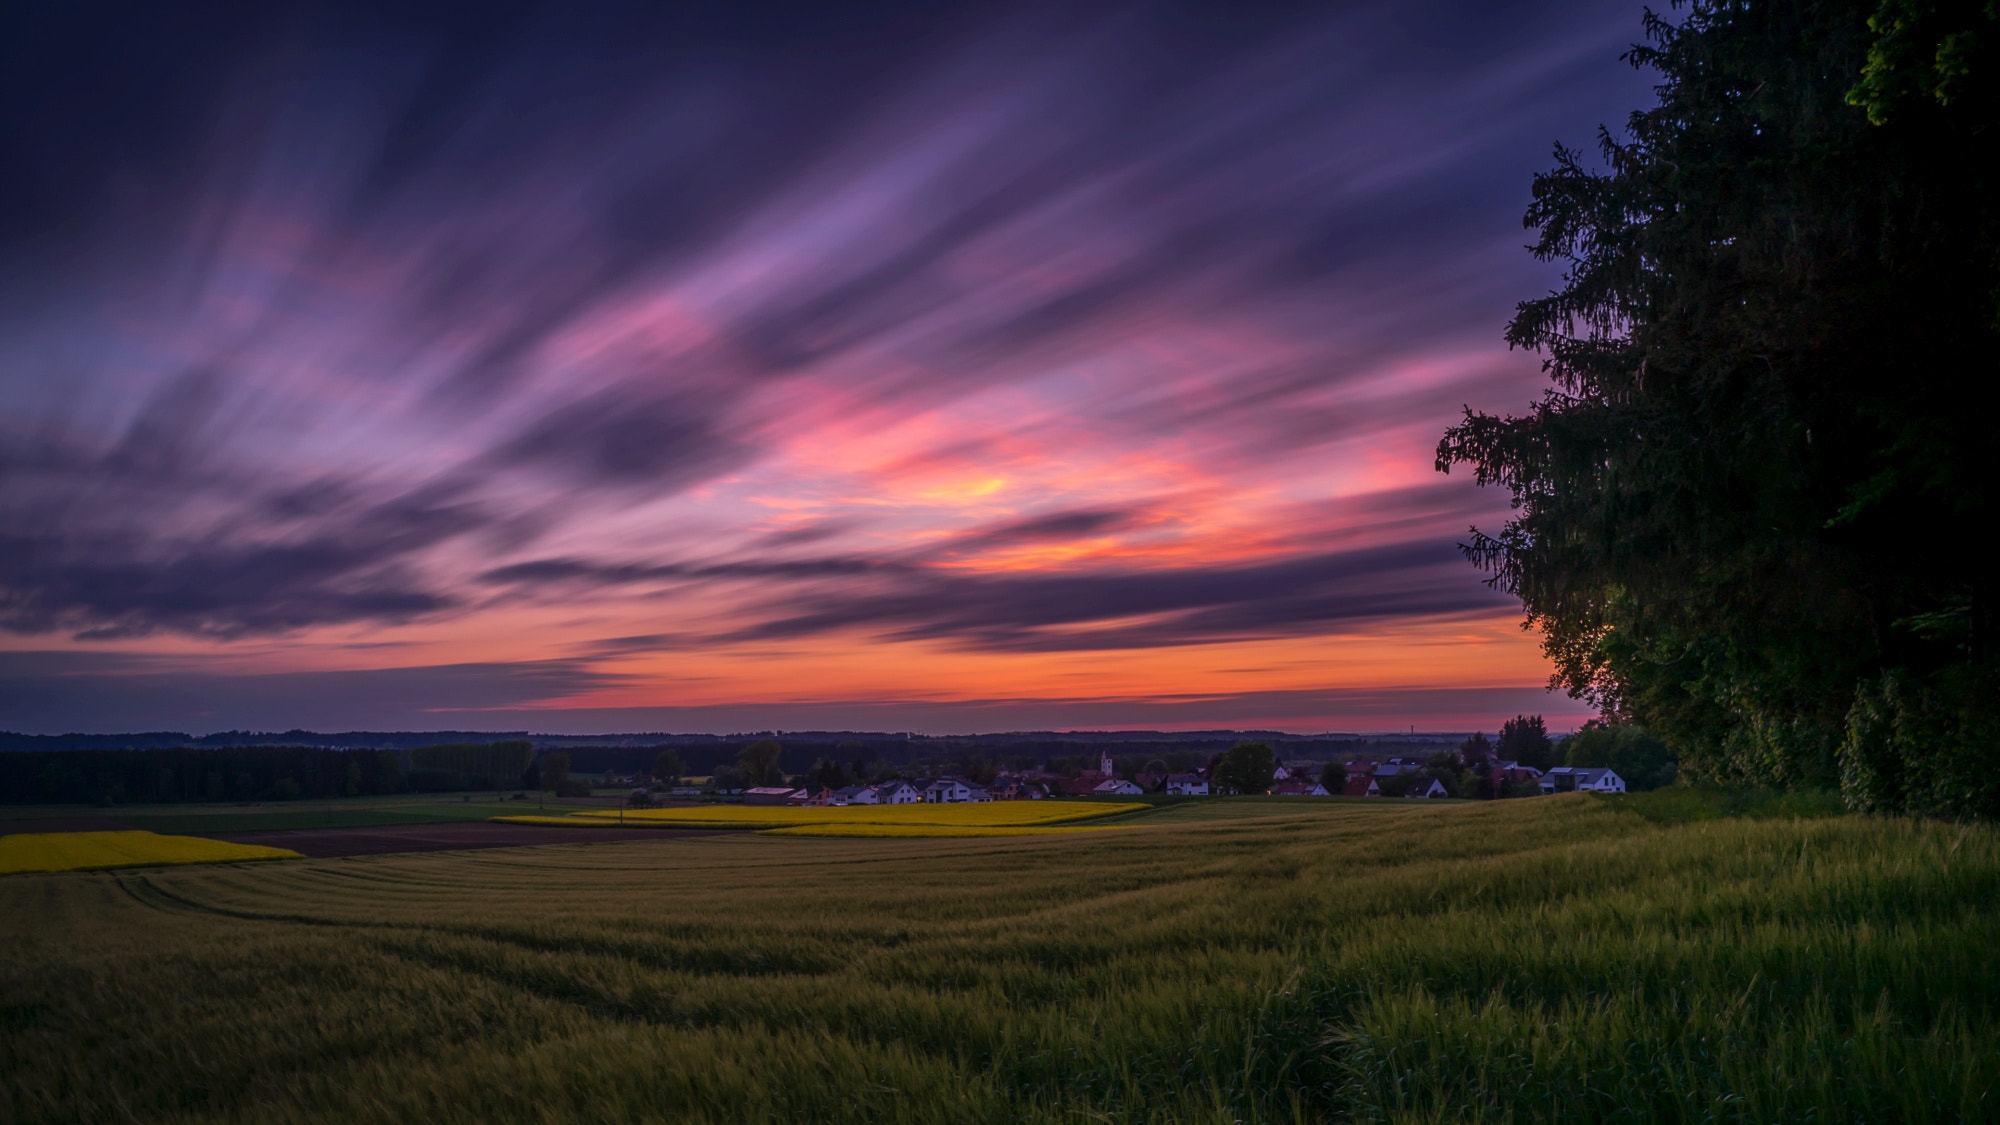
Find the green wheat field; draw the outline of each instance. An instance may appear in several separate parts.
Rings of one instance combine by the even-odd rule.
[[[1726,1121],[1849,1122],[1993,1120],[2000,1108],[2000,835],[1992,827],[1826,815],[1814,803],[1726,800],[1673,790],[1620,800],[1580,796],[1472,804],[1221,799],[1160,806],[1111,831],[1003,839],[917,840],[732,836],[0,878],[0,1055],[8,1078],[0,1110],[9,1121],[771,1121],[775,1122]]]

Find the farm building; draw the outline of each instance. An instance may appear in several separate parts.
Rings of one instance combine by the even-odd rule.
[[[743,803],[747,805],[787,805],[792,795],[799,790],[792,787],[753,787],[744,790],[742,795]]]

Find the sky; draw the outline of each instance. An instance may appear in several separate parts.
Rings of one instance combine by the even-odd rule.
[[[1649,79],[1618,59],[1640,31],[1638,4],[1373,1],[1305,4],[478,5],[10,5],[0,20],[0,462],[0,728],[24,732],[261,729],[494,729],[557,732],[860,729],[936,733],[1077,728],[1486,729],[1521,711],[1573,728],[1588,711],[1545,685],[1550,670],[1513,599],[1486,587],[1455,545],[1506,520],[1506,495],[1434,469],[1435,443],[1465,408],[1518,412],[1541,394],[1540,359],[1501,342],[1513,305],[1561,282],[1523,248],[1532,174],[1650,100]]]

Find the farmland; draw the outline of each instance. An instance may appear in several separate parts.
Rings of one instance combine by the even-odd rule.
[[[1011,838],[858,839],[757,834],[0,878],[0,936],[12,954],[0,978],[0,1061],[11,1078],[0,1115],[12,1120],[478,1120],[903,1121],[1963,1120],[1989,1117],[2000,1076],[2000,836],[1991,827],[1820,815],[1743,816],[1679,794],[1655,802],[1575,797],[1472,804],[1231,799],[1175,804],[1119,819],[1127,828]]]
[[[1094,800],[1042,800],[815,807],[720,805],[700,807],[632,810],[589,810],[567,818],[534,817],[534,823],[565,824],[579,820],[632,822],[691,827],[731,827],[797,835],[887,836],[1007,835],[1070,830],[1079,822],[1123,816],[1151,809],[1148,804]]]

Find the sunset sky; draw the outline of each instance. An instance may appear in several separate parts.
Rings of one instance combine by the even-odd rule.
[[[1585,709],[1558,694],[1515,602],[1486,588],[1454,544],[1505,519],[1505,496],[1433,470],[1434,444],[1463,407],[1517,411],[1540,393],[1539,362],[1500,341],[1512,306],[1558,280],[1523,250],[1529,183],[1557,140],[1582,147],[1648,98],[1647,80],[1617,58],[1640,31],[1636,2],[1348,4],[635,5],[242,7],[10,5],[0,55],[7,172],[0,189],[0,728],[25,732],[322,728],[732,731],[821,727],[942,732],[1116,727],[1489,730],[1518,710],[1573,728]]]

